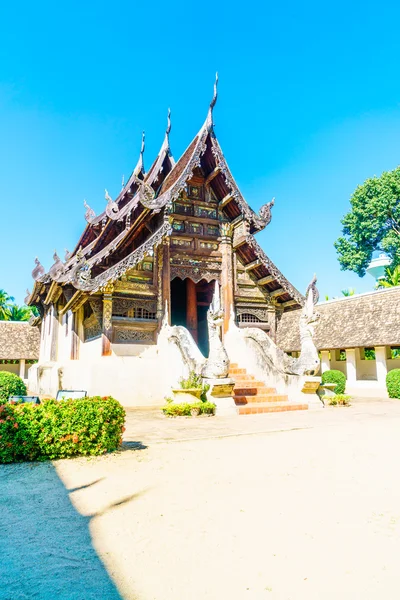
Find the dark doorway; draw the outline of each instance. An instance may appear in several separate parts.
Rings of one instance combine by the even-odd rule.
[[[180,325],[188,328],[197,343],[199,348],[203,355],[207,357],[209,352],[209,347],[207,317],[207,312],[211,303],[214,291],[215,281],[208,282],[203,280],[194,285],[192,281],[187,279],[183,280],[176,278],[171,281],[171,325]],[[195,287],[195,292],[193,295],[193,287]]]

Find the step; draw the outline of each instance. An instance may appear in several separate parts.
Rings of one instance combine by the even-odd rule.
[[[246,369],[242,368],[236,368],[234,369],[230,368],[229,372],[229,376],[234,376],[247,374]]]
[[[258,404],[262,403],[279,402],[284,402],[282,403],[288,402],[288,398],[286,395],[282,395],[271,393],[273,394],[265,394],[257,396],[247,395],[248,396],[242,395],[234,395],[233,397],[237,405]]]
[[[250,388],[254,389],[259,388],[267,388],[266,384],[264,382],[260,381],[244,380],[246,381],[237,381],[235,385],[235,388],[246,389]]]
[[[249,404],[245,406],[238,406],[239,415],[257,414],[277,412],[281,412],[303,410],[308,410],[308,404],[297,404],[275,403],[265,404]]]
[[[245,374],[239,374],[237,375],[233,375],[232,377],[234,380],[239,382],[244,381],[254,381],[255,379],[255,377],[251,375]]]
[[[277,390],[274,388],[269,388],[265,386],[261,387],[257,387],[249,386],[244,387],[241,385],[237,387],[235,386],[233,393],[238,396],[255,396],[264,395],[277,394]]]

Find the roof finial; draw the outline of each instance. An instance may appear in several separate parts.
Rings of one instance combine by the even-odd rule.
[[[142,140],[140,153],[143,160],[143,156],[145,148],[145,133],[143,130],[142,135]]]
[[[214,86],[214,90],[213,97],[210,103],[208,115],[207,120],[208,125],[211,129],[213,126],[213,120],[212,116],[213,110],[217,101],[218,93],[217,94],[218,78],[218,73],[217,71]]]
[[[166,136],[169,136],[169,134],[171,130],[171,112],[170,108],[168,108],[167,123]]]

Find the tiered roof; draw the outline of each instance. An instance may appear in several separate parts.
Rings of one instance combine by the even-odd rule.
[[[237,253],[245,266],[258,260],[259,265],[251,270],[251,275],[262,288],[275,299],[285,310],[297,308],[303,304],[304,298],[285,278],[260,248],[252,235],[265,227],[271,220],[271,203],[264,205],[258,214],[254,212],[244,199],[229,169],[214,131],[213,111],[217,98],[217,78],[213,96],[205,122],[177,163],[173,160],[169,140],[171,125],[169,112],[166,132],[160,151],[146,174],[143,161],[144,137],[138,163],[115,201],[106,193],[107,205],[105,211],[97,217],[87,204],[86,216],[87,225],[74,251],[62,262],[55,253],[55,261],[47,274],[38,261],[33,273],[35,288],[26,300],[32,304],[37,303],[40,296],[46,295],[45,303],[53,301],[61,287],[72,286],[78,291],[94,293],[120,277],[126,270],[135,266],[159,244],[165,236],[171,235],[172,229],[169,219],[173,201],[177,199],[189,180],[200,169],[218,201],[224,219],[237,222],[243,219],[247,225],[246,235],[237,248]]]

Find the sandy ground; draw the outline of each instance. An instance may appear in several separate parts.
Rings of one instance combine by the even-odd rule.
[[[0,467],[0,600],[40,599],[213,600],[302,600],[373,599],[398,600],[400,596],[400,481],[399,477],[400,435],[400,401],[369,402],[346,408],[331,408],[315,413],[246,416],[221,420],[217,418],[168,420],[146,413],[129,412],[125,450],[115,455],[42,464]]]

